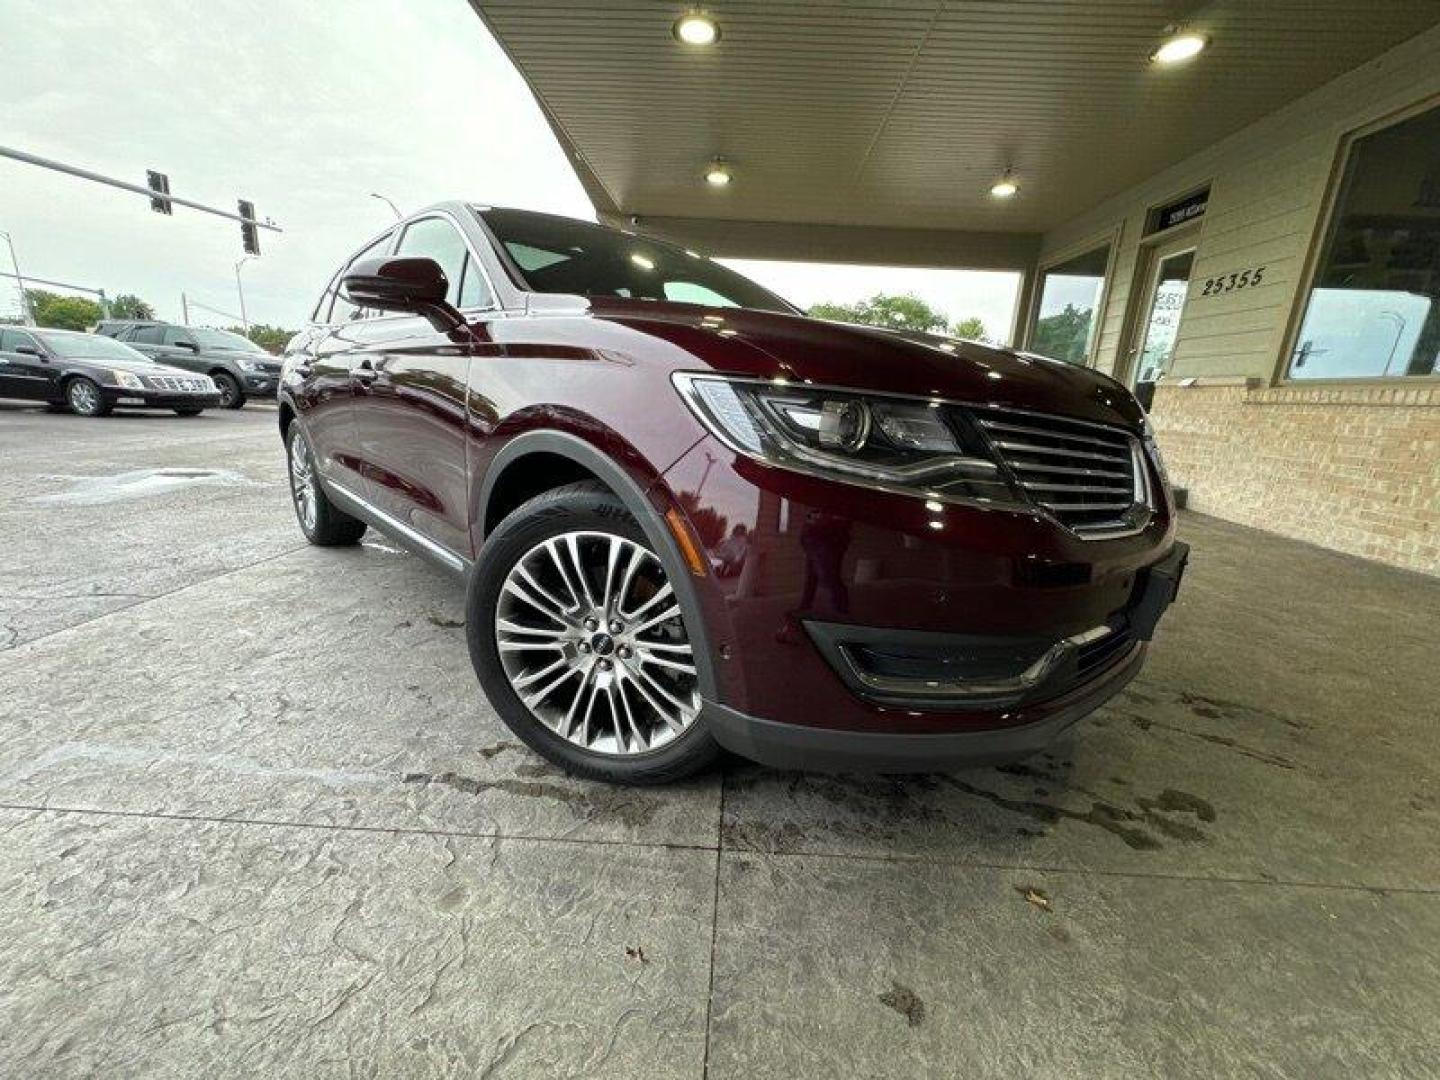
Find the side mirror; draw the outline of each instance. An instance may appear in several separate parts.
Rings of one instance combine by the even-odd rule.
[[[448,332],[465,325],[463,317],[446,299],[450,285],[444,271],[435,260],[425,257],[381,257],[366,258],[354,264],[343,276],[340,286],[341,296],[355,306],[422,315],[439,331]]]
[[[17,347],[15,351],[19,354],[34,356],[43,359],[45,358],[44,354],[37,346],[22,344]]]
[[[198,343],[188,340],[175,341],[175,346],[186,350],[198,355],[200,350]]]

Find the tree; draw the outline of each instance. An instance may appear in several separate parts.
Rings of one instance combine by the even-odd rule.
[[[969,340],[985,342],[989,341],[985,325],[979,317],[971,316],[956,322],[951,330],[951,334],[956,337]]]
[[[809,314],[817,318],[923,332],[944,333],[947,325],[946,317],[935,310],[919,297],[912,293],[901,295],[878,294],[854,304],[823,302],[809,308]]]
[[[100,305],[96,302],[85,298],[65,296],[39,289],[28,289],[26,293],[38,327],[83,331],[99,322],[103,314]]]
[[[227,328],[230,332],[246,337],[270,353],[278,355],[296,332],[267,324],[252,324],[247,335],[242,327],[234,326]]]
[[[156,316],[154,308],[147,302],[132,294],[121,294],[110,301],[111,317],[117,319],[155,320]]]
[[[1037,320],[1031,342],[1031,350],[1054,359],[1083,364],[1087,358],[1091,323],[1093,314],[1091,309],[1080,310],[1068,303],[1062,311]]]

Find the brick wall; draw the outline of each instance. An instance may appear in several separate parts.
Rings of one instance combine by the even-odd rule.
[[[1151,417],[1174,484],[1188,489],[1193,509],[1356,555],[1432,574],[1440,574],[1440,388],[1433,386],[1263,387],[1258,380],[1235,379],[1190,385],[1172,382],[1158,386]]]

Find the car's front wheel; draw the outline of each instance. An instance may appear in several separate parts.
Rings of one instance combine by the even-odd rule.
[[[291,424],[287,439],[288,462],[292,500],[301,529],[308,541],[318,546],[346,546],[358,543],[366,531],[366,524],[341,510],[332,503],[320,485],[313,454],[298,422]]]
[[[240,409],[246,404],[246,397],[240,384],[234,376],[224,372],[214,372],[211,377],[220,392],[220,407],[227,409]]]
[[[95,417],[108,415],[113,408],[104,398],[99,386],[91,379],[81,376],[71,378],[65,389],[66,401],[71,411],[83,417]]]
[[[469,586],[466,630],[473,664],[491,702],[509,728],[531,748],[568,772],[594,779],[630,784],[661,783],[683,778],[711,764],[719,751],[702,718],[696,655],[686,616],[663,566],[645,534],[620,501],[597,484],[575,484],[538,496],[507,517],[488,539]]]

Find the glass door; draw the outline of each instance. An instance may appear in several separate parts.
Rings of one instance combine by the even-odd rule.
[[[1170,370],[1182,313],[1187,295],[1194,256],[1193,239],[1182,248],[1177,242],[1153,248],[1146,272],[1145,290],[1146,304],[1143,315],[1134,330],[1129,351],[1129,378],[1142,405],[1148,410],[1152,402],[1156,382]]]

